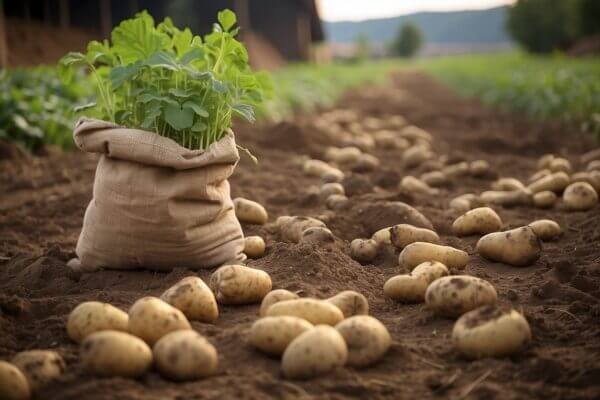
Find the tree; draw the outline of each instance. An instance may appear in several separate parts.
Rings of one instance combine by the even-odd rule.
[[[396,36],[392,42],[390,50],[393,55],[404,57],[411,57],[416,54],[421,47],[423,40],[423,36],[420,29],[413,23],[408,22],[401,25]]]
[[[563,49],[574,43],[580,32],[580,0],[560,0],[556,1],[540,0],[519,0],[508,10],[507,28],[512,37],[526,49],[531,52],[540,53],[550,52],[557,49]]]
[[[581,0],[581,26],[583,35],[595,35],[600,34],[600,0]]]

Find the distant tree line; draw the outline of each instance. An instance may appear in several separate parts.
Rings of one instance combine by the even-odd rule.
[[[566,49],[580,39],[589,36],[600,35],[600,0],[518,0],[515,5],[509,8],[507,23],[507,28],[512,37],[527,50],[536,53],[545,53],[560,49]]]

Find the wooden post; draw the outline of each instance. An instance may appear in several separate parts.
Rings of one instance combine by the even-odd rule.
[[[67,0],[59,0],[59,24],[62,29],[68,29],[70,24],[70,16],[69,1]]]
[[[0,68],[8,68],[8,47],[6,37],[5,21],[4,12],[4,7],[3,0],[0,0]]]
[[[100,24],[101,32],[104,38],[110,37],[110,33],[112,28],[112,16],[111,9],[110,0],[99,0],[100,12]]]

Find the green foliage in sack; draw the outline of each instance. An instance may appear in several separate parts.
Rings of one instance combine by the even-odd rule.
[[[236,16],[231,10],[224,10],[218,13],[218,24],[214,24],[213,31],[203,38],[193,35],[189,29],[179,30],[169,18],[157,25],[147,12],[138,13],[135,18],[124,21],[112,31],[111,40],[102,42],[93,41],[88,44],[87,53],[69,53],[61,59],[59,67],[63,78],[68,81],[72,76],[75,66],[85,65],[97,83],[97,102],[88,106],[99,111],[101,117],[121,125],[149,130],[172,139],[181,145],[193,149],[205,149],[212,143],[222,138],[231,126],[233,116],[237,115],[249,121],[254,121],[254,105],[259,104],[269,86],[268,76],[252,72],[248,63],[248,54],[243,44],[234,38],[240,28],[235,28]]]

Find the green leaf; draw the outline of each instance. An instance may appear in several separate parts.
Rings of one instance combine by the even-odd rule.
[[[118,110],[115,114],[115,122],[118,124],[122,125],[126,125],[128,122],[129,118],[133,115],[131,111],[121,109],[123,110]]]
[[[157,118],[161,116],[162,112],[162,110],[160,106],[160,104],[155,104],[147,109],[145,113],[144,120],[141,125],[142,128],[147,129],[152,127],[155,123]]]
[[[119,88],[127,81],[131,80],[141,69],[140,63],[138,63],[128,66],[117,66],[112,68],[109,73],[109,77],[113,90],[117,90]]]
[[[193,61],[194,61],[198,59],[202,59],[204,57],[204,53],[202,49],[198,48],[192,48],[192,49],[185,53],[180,59],[180,63],[186,65]]]
[[[177,131],[182,130],[189,128],[193,125],[194,111],[189,108],[182,108],[178,106],[172,105],[168,105],[165,110],[164,116],[167,123]]]
[[[236,24],[237,20],[235,13],[229,9],[225,9],[221,11],[218,14],[217,18],[224,31],[228,31]]]
[[[90,64],[94,64],[97,62],[112,64],[114,58],[109,45],[108,41],[105,40],[103,43],[96,41],[92,41],[88,43],[87,50],[86,59]]]
[[[113,29],[111,37],[113,45],[113,51],[121,60],[125,64],[129,64],[148,58],[167,45],[169,38],[165,33],[159,31],[155,28],[153,19],[145,10],[141,13],[138,13],[135,18],[123,21],[117,27]]]
[[[73,111],[76,113],[95,107],[97,105],[96,102],[92,102],[85,104],[74,107]]]
[[[171,88],[168,90],[168,94],[169,93],[176,97],[183,98],[187,98],[191,96],[192,94],[193,93],[189,90],[187,90],[179,88]]]
[[[254,110],[252,106],[247,104],[243,104],[239,103],[239,104],[234,105],[232,109],[235,112],[241,116],[245,119],[250,122],[254,122],[255,121],[255,117]]]
[[[201,120],[197,120],[191,128],[192,131],[195,132],[202,132],[206,130],[208,126],[203,122]]]
[[[181,106],[184,108],[189,108],[193,110],[195,114],[196,114],[202,117],[207,118],[209,115],[208,111],[199,105],[191,101],[187,101]]]
[[[155,53],[143,63],[143,64],[152,68],[165,68],[170,70],[175,71],[179,70],[179,66],[172,53],[168,53],[164,51],[159,51]]]

